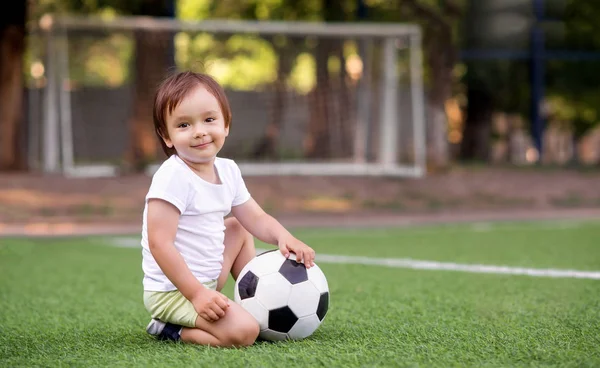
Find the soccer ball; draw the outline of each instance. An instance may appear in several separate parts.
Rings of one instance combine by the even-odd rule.
[[[260,254],[248,263],[242,270],[236,281],[234,291],[234,300],[255,317],[260,326],[260,336],[263,340],[276,341],[289,339],[296,340],[308,337],[319,327],[326,315],[329,303],[329,291],[327,281],[321,269],[316,265],[308,269],[302,264],[296,262],[294,253],[287,259],[277,249]]]

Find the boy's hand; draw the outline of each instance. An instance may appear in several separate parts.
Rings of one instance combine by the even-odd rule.
[[[304,243],[292,236],[286,236],[278,240],[278,246],[284,257],[288,258],[291,252],[296,255],[296,261],[299,263],[304,263],[305,267],[308,268],[314,266],[315,251]]]
[[[213,322],[218,320],[225,315],[225,312],[229,306],[229,299],[224,295],[214,290],[206,288],[199,292],[191,301],[198,315],[209,322]]]

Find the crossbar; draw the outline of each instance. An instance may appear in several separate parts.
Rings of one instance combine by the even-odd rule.
[[[168,18],[122,16],[109,18],[70,16],[62,16],[54,18],[45,18],[45,27],[63,27],[72,29],[89,30],[99,29],[106,30],[124,30],[131,31],[136,30],[159,31],[184,31],[222,33],[247,33],[310,36],[357,37],[397,37],[420,34],[420,26],[413,24],[394,24],[366,23],[354,24],[298,21],[297,22],[281,21],[222,20],[186,21]]]

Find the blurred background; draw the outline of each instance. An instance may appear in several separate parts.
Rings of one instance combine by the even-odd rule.
[[[268,211],[285,214],[311,213],[360,214],[371,212],[406,215],[525,211],[589,210],[600,207],[600,161],[599,94],[600,38],[596,20],[600,13],[600,2],[579,0],[146,0],[43,0],[18,2],[0,16],[0,221],[6,224],[39,221],[101,221],[137,223],[152,171],[164,158],[152,127],[152,100],[155,87],[170,70],[190,69],[210,73],[225,87],[233,109],[232,134],[221,153],[240,162],[252,193]]]

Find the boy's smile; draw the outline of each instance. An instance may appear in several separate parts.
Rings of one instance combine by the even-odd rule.
[[[192,148],[201,149],[207,148],[212,142],[213,144],[213,141],[208,141],[210,142],[201,143],[197,145],[193,146],[192,147]]]

